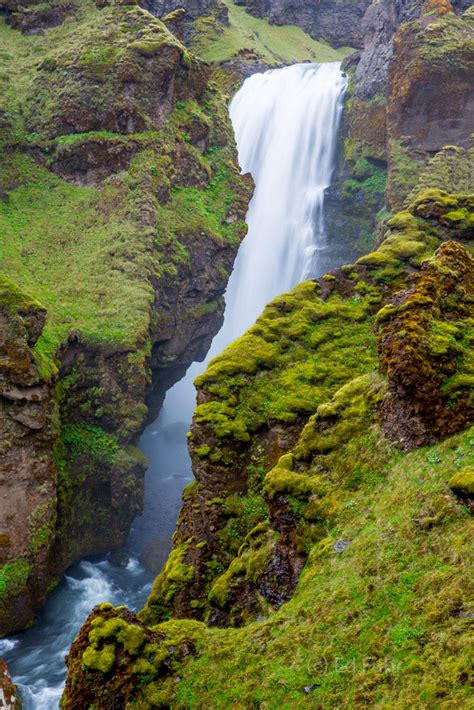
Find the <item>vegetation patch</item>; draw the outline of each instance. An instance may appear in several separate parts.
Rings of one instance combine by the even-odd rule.
[[[194,24],[195,31],[192,43],[192,50],[205,61],[219,63],[239,58],[259,60],[270,66],[306,61],[322,62],[339,61],[352,52],[352,48],[344,47],[334,50],[326,42],[314,40],[299,27],[291,25],[280,26],[269,24],[266,20],[257,18],[247,13],[244,7],[236,5],[232,0],[223,0],[228,13],[228,24],[223,24],[217,17],[217,13],[198,19]]]

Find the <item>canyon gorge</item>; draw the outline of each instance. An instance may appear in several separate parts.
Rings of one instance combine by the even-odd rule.
[[[0,481],[0,616],[3,706],[31,709],[365,707],[467,708],[472,700],[472,521],[474,485],[472,414],[473,230],[474,9],[468,0],[293,0],[162,0],[47,0],[0,0]]]

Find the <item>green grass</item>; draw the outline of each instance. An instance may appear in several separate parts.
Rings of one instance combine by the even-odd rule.
[[[299,27],[292,25],[277,26],[269,24],[267,20],[255,18],[245,11],[244,7],[235,5],[231,0],[224,0],[229,12],[229,27],[218,25],[213,17],[201,18],[195,23],[196,31],[192,46],[193,51],[205,61],[219,63],[236,58],[240,50],[247,50],[255,54],[257,58],[271,66],[280,64],[307,61],[322,62],[339,61],[355,50],[345,47],[335,50],[324,42],[314,40]]]
[[[450,495],[447,485],[450,475],[473,460],[474,433],[472,429],[434,446],[405,455],[393,449],[381,460],[377,429],[361,440],[359,451],[379,478],[350,492],[350,503],[328,534],[329,540],[342,539],[352,541],[345,553],[337,554],[328,542],[314,547],[293,599],[268,619],[236,630],[209,629],[197,634],[198,654],[181,671],[174,707],[248,708],[263,702],[266,708],[333,707],[374,707],[421,708],[466,706],[469,696],[468,677],[471,672],[469,630],[472,621],[462,615],[472,611],[472,523],[465,508]],[[357,440],[339,450],[340,465],[348,462]],[[314,686],[308,698],[303,691],[304,686]],[[166,632],[167,623],[157,628]]]
[[[145,278],[148,247],[146,235],[141,235],[132,220],[108,218],[97,208],[101,197],[99,191],[93,188],[73,186],[58,178],[23,155],[15,155],[3,162],[4,181],[8,182],[5,172],[17,172],[29,181],[9,191],[9,201],[0,203],[0,229],[3,235],[0,251],[2,267],[26,292],[34,295],[48,310],[48,321],[37,347],[52,352],[71,330],[78,330],[85,340],[92,343],[105,342],[126,347],[147,334],[149,306],[153,297],[152,288]]]

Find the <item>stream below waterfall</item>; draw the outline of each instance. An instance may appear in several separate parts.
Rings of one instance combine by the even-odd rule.
[[[334,167],[338,130],[346,81],[337,63],[322,64],[299,64],[254,75],[247,79],[232,101],[230,109],[242,170],[252,173],[256,187],[247,215],[248,233],[239,251],[227,289],[225,322],[213,342],[206,362],[252,325],[268,301],[305,279],[318,276],[339,265],[332,258],[324,227],[324,192],[330,184]],[[168,392],[160,415],[143,433],[139,446],[149,458],[150,466],[145,478],[145,511],[133,524],[122,559],[114,554],[79,561],[68,569],[60,585],[50,596],[36,624],[30,629],[0,641],[0,655],[7,661],[22,698],[24,710],[51,710],[58,708],[66,671],[64,657],[87,614],[99,602],[107,601],[136,610],[143,606],[155,575],[146,568],[158,570],[168,554],[181,500],[182,489],[193,478],[185,440],[195,403],[194,378],[205,369],[207,363],[193,363],[183,379]]]

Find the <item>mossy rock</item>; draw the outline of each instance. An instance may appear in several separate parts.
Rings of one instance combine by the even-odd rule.
[[[458,495],[467,498],[474,498],[474,466],[468,466],[452,476],[449,481],[448,486]]]

